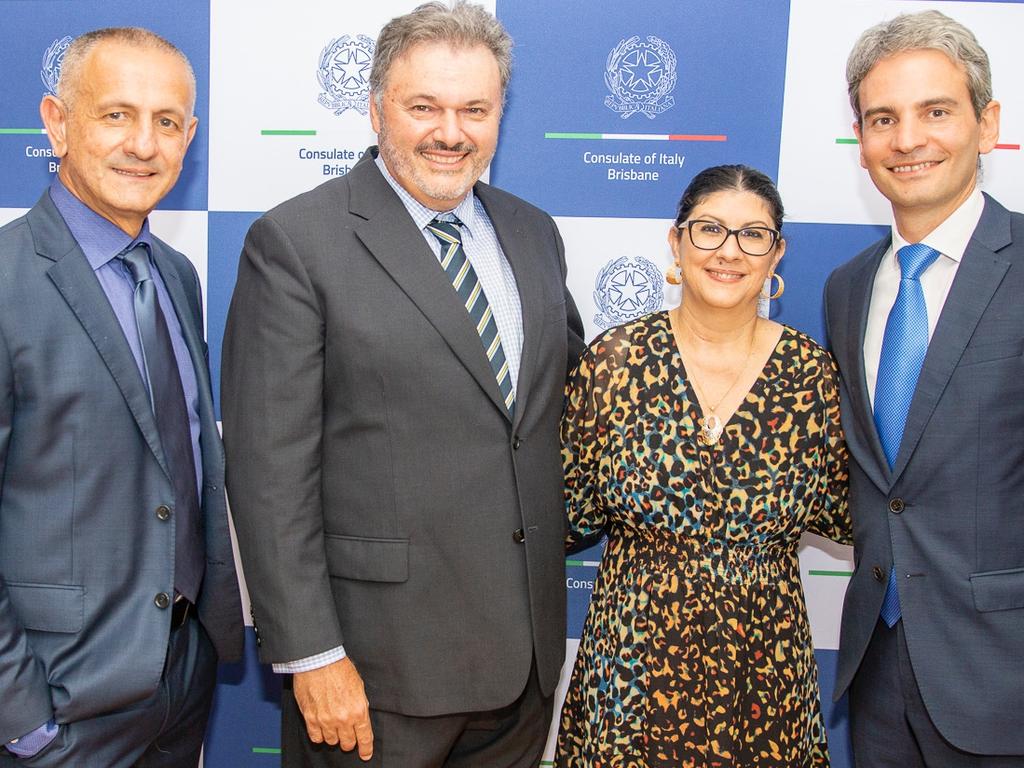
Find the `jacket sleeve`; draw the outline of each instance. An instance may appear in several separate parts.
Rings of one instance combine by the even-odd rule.
[[[53,716],[50,690],[42,666],[33,654],[28,637],[15,611],[3,572],[0,566],[0,694],[4,702],[0,706],[0,744],[25,735]],[[8,451],[10,446],[14,415],[14,375],[10,354],[0,328],[0,516],[3,508],[3,479],[6,475]],[[0,519],[0,536],[4,522]]]
[[[224,440],[227,457],[227,487],[263,662],[286,662],[311,656],[345,643],[334,605],[325,557],[321,482],[325,348],[323,311],[305,264],[285,229],[270,217],[257,220],[247,233],[226,325],[222,365],[222,411]]]

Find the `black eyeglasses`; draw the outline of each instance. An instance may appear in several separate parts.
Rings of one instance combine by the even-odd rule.
[[[765,256],[771,251],[780,237],[780,233],[775,229],[759,226],[730,229],[717,222],[709,220],[689,220],[676,225],[678,229],[688,231],[690,242],[697,248],[703,250],[716,250],[724,245],[730,235],[735,236],[739,247],[746,254],[752,256]]]

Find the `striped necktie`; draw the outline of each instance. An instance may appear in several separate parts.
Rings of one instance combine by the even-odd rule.
[[[440,262],[475,326],[490,364],[506,407],[510,414],[514,414],[515,394],[508,364],[502,345],[500,335],[487,298],[474,269],[465,254],[459,229],[460,222],[434,219],[426,226],[439,242],[441,247]]]
[[[901,267],[901,279],[896,299],[888,317],[884,333],[876,383],[874,402],[874,420],[890,469],[894,467],[899,451],[910,406],[928,347],[928,313],[920,278],[922,274],[939,256],[939,252],[922,243],[901,247],[896,255]],[[901,618],[895,565],[891,569],[880,615],[890,628]]]

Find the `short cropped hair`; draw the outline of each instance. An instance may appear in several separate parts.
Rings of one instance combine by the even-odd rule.
[[[110,27],[87,32],[79,36],[69,45],[64,54],[57,86],[57,95],[69,110],[73,107],[73,103],[77,94],[78,82],[83,65],[91,51],[98,45],[104,42],[114,42],[141,48],[153,48],[177,56],[185,66],[191,88],[193,109],[196,92],[196,77],[192,66],[186,55],[176,46],[161,36],[147,29],[136,27]]]
[[[912,14],[903,14],[865,30],[848,56],[846,73],[850,103],[858,123],[863,122],[859,102],[859,91],[863,80],[880,60],[900,53],[917,50],[936,50],[946,54],[953,62],[963,67],[975,115],[980,120],[983,110],[992,100],[991,70],[988,56],[972,32],[960,23],[936,10],[930,10]]]

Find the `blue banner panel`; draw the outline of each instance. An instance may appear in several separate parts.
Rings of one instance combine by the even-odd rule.
[[[848,704],[848,698],[846,694],[837,702],[832,702],[838,664],[838,650],[815,650],[815,656],[818,667],[822,713],[828,736],[831,768],[855,768],[850,742]]]
[[[219,666],[214,703],[204,748],[204,768],[237,768],[244,765],[253,768],[278,768],[280,764],[280,711],[281,677],[272,672],[270,666],[259,665],[253,630],[246,627],[246,645],[242,662]]]
[[[668,3],[651,0],[603,5],[581,23],[579,6],[530,0],[498,1],[498,14],[515,41],[515,63],[503,125],[504,136],[492,168],[495,183],[560,216],[664,217],[673,210],[683,187],[701,168],[722,163],[745,163],[777,175],[788,31],[788,5],[766,0],[728,0],[712,4],[693,1]]]
[[[4,183],[0,185],[0,207],[25,208],[32,206],[47,186],[58,162],[52,155],[39,113],[39,104],[43,96],[54,88],[64,50],[73,38],[87,31],[110,26],[143,26],[177,44],[190,60],[196,73],[198,91],[195,111],[201,121],[186,158],[180,180],[158,207],[169,210],[205,210],[207,205],[208,170],[208,147],[207,132],[209,65],[209,2],[188,0],[169,4],[151,0],[12,0],[3,3],[4,70],[0,83],[0,166],[4,173]]]
[[[245,236],[250,226],[263,213],[257,212],[209,212],[208,217],[208,267],[207,332],[211,378],[217,417],[220,420],[220,375],[222,343],[228,309],[236,281],[238,263]]]
[[[823,304],[823,290],[828,277],[833,270],[888,233],[890,227],[874,225],[841,225],[786,223],[782,229],[788,247],[777,272],[785,279],[785,292],[779,299],[772,301],[771,318],[806,333],[820,343],[825,344]]]

